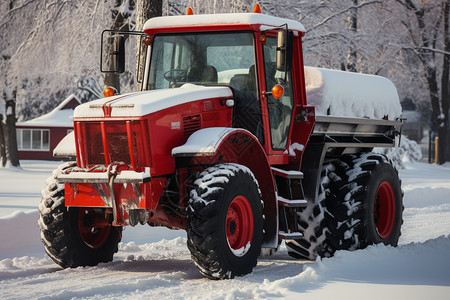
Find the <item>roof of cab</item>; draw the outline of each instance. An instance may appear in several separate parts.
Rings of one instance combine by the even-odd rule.
[[[258,13],[232,13],[228,14],[214,14],[192,15],[169,16],[150,18],[144,25],[144,31],[162,28],[189,27],[198,26],[236,25],[260,25],[260,30],[268,30],[274,28],[285,27],[287,23],[288,29],[305,32],[305,28],[300,22],[296,21],[267,15]]]

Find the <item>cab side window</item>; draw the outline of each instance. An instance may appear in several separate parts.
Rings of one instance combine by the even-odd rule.
[[[268,37],[263,49],[264,53],[265,78],[267,91],[271,91],[272,87],[279,83],[284,89],[284,94],[279,100],[270,95],[268,97],[268,110],[272,148],[275,150],[286,150],[293,108],[293,97],[291,79],[291,73],[278,71],[276,68],[276,37]]]

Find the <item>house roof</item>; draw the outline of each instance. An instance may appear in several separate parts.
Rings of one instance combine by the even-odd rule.
[[[23,122],[19,122],[15,125],[18,127],[73,127],[73,114],[74,108],[80,104],[80,102],[77,97],[73,94],[71,94],[54,109],[50,112],[37,118],[33,119]]]

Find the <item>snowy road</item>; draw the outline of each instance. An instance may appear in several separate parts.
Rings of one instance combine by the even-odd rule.
[[[57,164],[33,161],[22,163],[23,170],[0,169],[0,238],[0,299],[67,299],[72,298],[107,299],[181,299],[246,299],[250,298],[331,299],[447,299],[450,292],[450,168],[437,167],[420,163],[408,164],[406,169],[400,171],[405,197],[404,223],[399,247],[395,248],[378,245],[354,252],[338,252],[334,258],[313,262],[294,260],[288,256],[284,246],[273,257],[260,259],[252,274],[232,280],[213,281],[202,278],[190,258],[184,232],[144,226],[126,229],[119,251],[112,262],[93,267],[62,270],[45,255],[37,226],[39,194],[46,178]]]

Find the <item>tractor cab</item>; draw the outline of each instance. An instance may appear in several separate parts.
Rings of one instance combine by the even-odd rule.
[[[144,31],[152,38],[151,53],[148,57],[148,76],[143,78],[147,90],[181,87],[185,84],[229,86],[233,90],[234,102],[232,127],[245,129],[251,132],[263,146],[266,152],[274,159],[274,163],[287,164],[286,154],[293,116],[295,93],[301,96],[300,83],[293,85],[291,72],[303,72],[298,62],[294,71],[291,67],[293,59],[297,62],[302,60],[300,38],[305,30],[300,23],[258,14],[235,14],[232,20],[226,20],[218,14],[216,19],[192,15],[174,17],[176,23],[166,27],[164,17],[151,19],[144,25]]]

